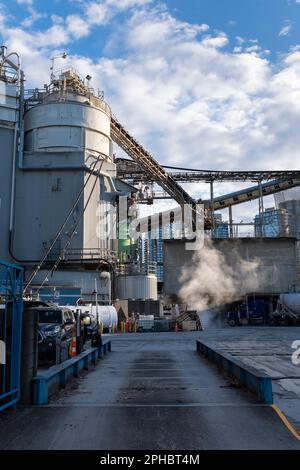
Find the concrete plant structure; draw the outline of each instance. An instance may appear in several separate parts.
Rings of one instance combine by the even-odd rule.
[[[299,284],[297,241],[295,238],[243,238],[239,239],[229,239],[225,241],[220,239],[215,239],[212,246],[218,250],[224,257],[224,261],[231,266],[232,270],[238,269],[237,260],[253,261],[257,261],[259,265],[259,276],[260,282],[255,292],[249,292],[249,294],[255,293],[257,294],[272,295],[295,290]],[[195,263],[193,259],[195,252],[186,250],[184,241],[178,240],[169,240],[164,243],[165,282],[164,289],[167,296],[176,296],[182,286],[180,279],[180,275],[184,266],[192,273],[195,268]]]

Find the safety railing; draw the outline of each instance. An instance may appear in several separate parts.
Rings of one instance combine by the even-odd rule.
[[[115,272],[116,272],[116,274],[120,276],[125,275],[143,275],[156,274],[157,264],[156,262],[130,262],[126,263],[121,263],[117,264]]]
[[[22,330],[23,300],[22,296],[23,292],[23,268],[2,262],[0,262],[0,364],[0,411],[16,405],[19,399],[20,393],[21,348]]]

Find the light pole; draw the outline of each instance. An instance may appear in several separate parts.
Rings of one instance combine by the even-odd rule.
[[[51,73],[50,77],[52,82],[53,79],[54,80],[55,77],[54,72],[54,68],[55,60],[60,59],[65,59],[67,58],[67,54],[64,52],[63,54],[55,56],[50,59],[52,64],[50,69]]]

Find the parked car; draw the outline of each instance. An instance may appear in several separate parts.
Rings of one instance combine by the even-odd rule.
[[[55,362],[56,356],[56,345],[57,341],[66,342],[67,344],[68,356],[71,357],[72,339],[75,328],[75,320],[73,312],[71,310],[63,308],[47,307],[38,307],[39,317],[39,322],[38,349],[39,359],[48,359]]]

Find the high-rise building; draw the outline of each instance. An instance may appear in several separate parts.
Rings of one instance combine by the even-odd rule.
[[[287,211],[289,215],[291,221],[291,225],[292,231],[294,236],[300,237],[300,200],[295,199],[293,200],[289,200],[279,203],[279,208]]]
[[[229,226],[228,222],[224,222],[222,219],[222,214],[216,214],[214,215],[215,225],[214,234],[214,238],[222,239],[226,239],[229,238]]]
[[[267,209],[262,213],[255,216],[255,237],[286,237],[294,235],[293,224],[293,218],[289,214],[287,210],[283,208],[276,209],[273,207]]]
[[[156,263],[156,275],[159,282],[164,282],[164,239],[175,239],[181,237],[181,223],[175,221],[165,226],[162,226],[147,233],[144,239],[141,258],[144,262],[152,263]]]

